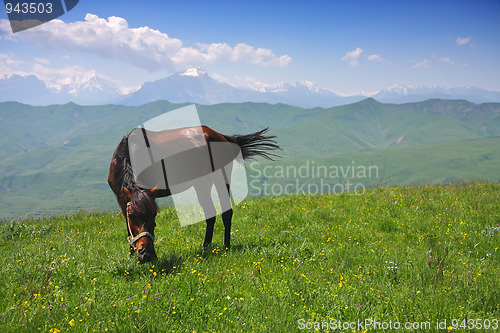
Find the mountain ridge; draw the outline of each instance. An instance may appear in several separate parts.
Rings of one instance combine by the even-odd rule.
[[[49,81],[43,81],[34,76],[4,75],[0,77],[0,101],[17,101],[23,103],[37,105],[63,104],[71,101],[83,105],[120,104],[137,106],[157,100],[167,100],[174,103],[186,103],[207,104],[257,102],[276,104],[281,103],[303,107],[331,107],[350,104],[371,97],[384,103],[405,103],[418,102],[432,98],[447,99],[464,99],[475,103],[500,102],[500,92],[471,87],[416,86],[397,84],[381,90],[368,93],[342,93],[327,89],[307,80],[283,82],[252,89],[233,85],[212,78],[204,68],[192,67],[155,81],[146,82],[140,87],[121,87],[110,79],[103,78],[95,72]]]

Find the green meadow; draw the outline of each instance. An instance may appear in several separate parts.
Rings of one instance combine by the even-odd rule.
[[[200,223],[181,228],[173,207],[163,207],[157,217],[156,240],[157,261],[142,265],[128,255],[125,221],[119,213],[86,213],[56,218],[6,223],[0,224],[0,332],[133,332],[228,332],[259,331],[280,332],[321,330],[326,331],[370,332],[393,331],[398,324],[412,331],[440,332],[453,331],[497,331],[500,324],[500,250],[500,185],[491,183],[458,184],[448,186],[386,187],[368,189],[362,193],[345,193],[341,195],[303,195],[263,198],[244,201],[235,209],[231,251],[222,250],[223,227],[219,217],[212,249],[201,251],[205,225]]]

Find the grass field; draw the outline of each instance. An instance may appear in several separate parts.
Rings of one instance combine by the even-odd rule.
[[[385,188],[369,190],[360,196],[352,194],[311,196],[307,195],[249,200],[239,205],[234,214],[232,248],[228,253],[222,250],[222,222],[217,221],[213,248],[205,252],[200,249],[204,233],[204,223],[180,228],[173,208],[163,208],[157,218],[156,240],[157,262],[141,265],[128,255],[124,218],[119,214],[83,214],[51,219],[0,224],[0,253],[3,263],[0,267],[0,332],[57,332],[61,331],[90,332],[130,332],[135,331],[164,332],[251,331],[287,332],[318,328],[333,331],[349,326],[348,332],[393,331],[389,326],[410,324],[414,331],[475,331],[481,324],[493,331],[500,326],[500,250],[500,184],[477,183],[446,186]]]

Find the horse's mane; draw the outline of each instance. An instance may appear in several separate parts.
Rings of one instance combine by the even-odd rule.
[[[124,187],[128,189],[132,194],[130,202],[134,212],[143,215],[155,215],[158,211],[158,206],[152,194],[146,189],[139,187],[135,180],[130,160],[128,141],[129,134],[125,135],[116,149],[115,156],[116,164],[114,170],[114,177],[116,184],[120,184],[119,192],[121,196],[124,196],[121,189]]]

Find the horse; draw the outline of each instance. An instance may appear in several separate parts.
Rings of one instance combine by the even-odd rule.
[[[109,170],[108,183],[115,196],[125,218],[129,235],[127,239],[130,247],[130,256],[136,253],[140,263],[152,261],[156,259],[154,244],[155,237],[154,230],[156,226],[155,219],[159,209],[155,199],[173,195],[178,189],[174,191],[168,183],[161,188],[148,186],[140,181],[132,168],[129,145],[135,132],[133,130],[123,137],[113,154]],[[244,160],[253,159],[258,156],[271,160],[279,156],[274,151],[281,149],[275,140],[276,136],[267,135],[268,127],[254,133],[243,135],[224,135],[206,126],[196,126],[148,133],[149,140],[154,140],[156,145],[163,145],[174,147],[179,144],[193,146],[190,150],[190,155],[203,154],[199,148],[201,141],[207,145],[213,144],[226,143],[227,149],[237,146]],[[224,247],[229,250],[230,246],[231,227],[233,211],[229,200],[230,180],[231,175],[224,174],[225,186],[221,186],[219,182],[187,182],[188,186],[193,186],[199,201],[205,215],[206,227],[203,249],[207,249],[211,245],[216,217],[215,208],[210,196],[211,190],[214,184],[221,200],[221,206],[230,207],[221,214],[224,227]],[[206,174],[206,163],[190,163],[189,168],[201,174]],[[234,152],[230,152],[229,156],[235,156]],[[184,166],[177,164],[178,169]],[[213,161],[211,166],[213,171],[214,165]],[[145,131],[144,136],[147,142]],[[157,184],[162,180],[158,179]],[[163,174],[165,169],[163,164]]]

